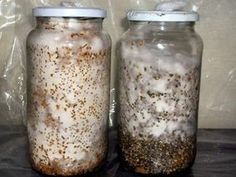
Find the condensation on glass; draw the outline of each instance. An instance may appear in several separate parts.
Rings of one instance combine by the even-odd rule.
[[[132,11],[128,13],[128,18],[130,22],[130,28],[123,36],[120,43],[119,89],[119,110],[118,114],[119,128],[119,139],[122,161],[125,165],[136,172],[144,174],[169,174],[181,171],[188,168],[193,164],[196,153],[196,138],[199,96],[201,61],[203,45],[200,37],[194,30],[194,24],[199,15],[193,12],[171,11],[167,12],[155,11]]]
[[[92,171],[101,165],[106,156],[108,143],[107,134],[109,109],[110,59],[111,42],[109,36],[102,28],[102,22],[106,15],[104,10],[90,8],[45,7],[34,9],[33,13],[36,16],[37,24],[36,28],[29,34],[27,41],[27,47],[28,63],[27,67],[28,73],[28,130],[30,150],[30,157],[34,168],[43,173],[50,175],[56,175],[65,176],[81,174]]]

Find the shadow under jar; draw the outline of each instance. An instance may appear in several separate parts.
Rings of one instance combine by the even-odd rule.
[[[128,13],[128,19],[130,22],[130,28],[123,36],[120,42],[119,81],[119,109],[118,113],[119,129],[119,142],[123,164],[136,172],[144,174],[171,174],[182,171],[189,168],[193,164],[196,153],[196,138],[199,96],[200,79],[201,61],[203,45],[201,38],[194,32],[194,23],[198,18],[198,14],[191,12],[182,12],[136,11],[132,11]]]
[[[67,176],[81,174],[92,171],[101,165],[105,158],[107,153],[108,139],[107,133],[108,123],[109,101],[110,69],[110,57],[111,43],[109,35],[102,28],[102,22],[106,15],[105,10],[89,8],[43,7],[32,10],[36,17],[37,24],[36,28],[30,33],[27,40],[28,72],[28,131],[30,151],[30,156],[33,166],[36,170],[48,175],[54,175]]]

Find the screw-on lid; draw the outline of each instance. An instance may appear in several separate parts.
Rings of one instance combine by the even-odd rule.
[[[107,15],[105,10],[98,8],[93,8],[75,7],[65,7],[59,6],[57,7],[38,7],[33,9],[33,15],[37,17],[76,17],[95,18],[105,18],[106,16]]]
[[[151,21],[170,22],[190,22],[199,20],[199,14],[193,11],[188,11],[182,10],[185,8],[186,4],[186,2],[182,0],[174,0],[172,1],[164,1],[156,5],[155,10],[151,11],[146,11],[132,10],[128,12],[127,16],[128,20],[133,21]]]
[[[128,12],[127,16],[128,20],[133,21],[154,21],[171,22],[185,22],[198,21],[199,19],[199,15],[195,12],[177,11],[140,11],[132,10]]]

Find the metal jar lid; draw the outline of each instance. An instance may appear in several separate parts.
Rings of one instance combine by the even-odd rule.
[[[38,7],[33,9],[33,15],[37,17],[76,17],[95,18],[105,18],[107,14],[106,15],[106,10],[105,10],[98,8],[72,7],[61,7],[63,6],[53,7],[47,6],[45,7]]]

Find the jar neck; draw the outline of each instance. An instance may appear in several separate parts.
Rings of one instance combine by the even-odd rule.
[[[36,18],[37,24],[36,28],[38,28],[48,30],[78,30],[82,29],[87,30],[99,31],[102,30],[102,25],[103,19],[99,18],[71,18],[53,17],[38,17]]]
[[[194,27],[195,23],[193,22],[136,22],[132,21],[131,20],[130,25],[131,30],[137,30],[145,26],[146,27],[152,29],[150,30],[160,31],[181,32],[194,31]]]

